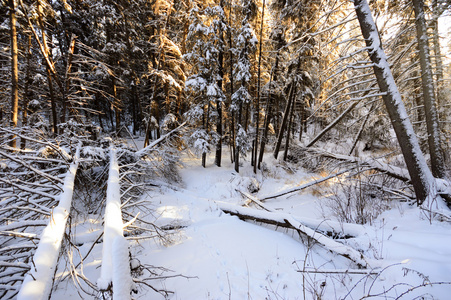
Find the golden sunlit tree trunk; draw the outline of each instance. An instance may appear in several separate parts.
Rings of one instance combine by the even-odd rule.
[[[17,44],[16,17],[16,9],[15,0],[9,0],[10,18],[10,30],[11,52],[11,113],[10,124],[12,127],[16,127],[18,122],[18,100],[19,96],[18,91],[18,48]],[[16,148],[16,141],[15,136],[12,136],[10,146]]]

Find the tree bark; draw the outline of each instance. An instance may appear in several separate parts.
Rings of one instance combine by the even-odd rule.
[[[51,106],[52,118],[53,130],[53,134],[56,135],[58,134],[58,129],[57,125],[58,125],[56,106],[56,102],[53,84],[52,75],[55,75],[56,79],[56,72],[54,68],[53,61],[51,58],[51,52],[48,46],[46,33],[45,32],[43,17],[43,8],[41,4],[40,6],[40,1],[38,1],[38,23],[41,31],[43,51],[43,54],[46,59],[47,63],[46,67],[47,69],[47,76],[49,91]],[[60,85],[61,91],[63,90]]]
[[[234,84],[233,67],[234,63],[233,54],[233,47],[232,30],[229,26],[228,31],[229,50],[230,60],[230,95],[232,96],[234,92]],[[236,144],[235,118],[234,114],[235,113],[231,113],[230,121],[231,141],[230,143],[231,147],[231,162],[233,163],[235,162]],[[229,17],[228,24],[232,24],[230,19],[232,15],[232,4],[230,1],[229,6]],[[236,165],[235,168],[236,170]]]
[[[356,101],[350,105],[345,111],[334,120],[325,128],[311,141],[309,143],[307,146],[307,147],[311,147],[312,146],[331,129],[336,125],[351,111],[359,104],[359,101]]]
[[[259,117],[260,103],[261,73],[261,65],[262,51],[262,47],[263,39],[262,41],[263,33],[264,18],[265,8],[265,0],[263,0],[262,7],[262,13],[260,30],[259,53],[258,65],[257,86],[257,91],[256,110],[255,115],[256,113],[255,121],[256,119],[256,131],[254,144],[253,151],[254,160],[253,163],[253,170],[255,174],[257,172],[258,158],[258,152],[259,130]]]
[[[28,34],[28,40],[26,56],[27,66],[26,74],[23,100],[22,109],[22,126],[26,126],[28,123],[28,105],[30,98],[30,94],[29,89],[32,82],[31,73],[31,59],[32,51],[31,53],[32,41],[32,36]],[[21,138],[21,149],[25,149],[26,145],[26,140],[25,138]]]
[[[10,27],[11,59],[11,111],[10,124],[12,127],[16,127],[18,122],[18,85],[18,50],[17,39],[16,22],[17,24],[16,15],[16,9],[15,0],[9,0],[10,18]],[[11,147],[16,148],[16,136],[13,134],[10,144]]]
[[[268,136],[269,125],[271,121],[272,116],[273,116],[272,112],[272,108],[273,102],[271,101],[272,97],[271,90],[271,82],[277,82],[277,75],[280,57],[279,52],[283,45],[283,40],[279,34],[276,58],[273,71],[270,78],[269,87],[268,97],[266,102],[265,115],[264,128],[263,135],[261,141],[260,150],[258,160],[258,168],[261,169],[261,164],[263,160],[263,157]]]
[[[208,103],[206,107],[206,113],[204,107],[204,113],[203,126],[207,135],[208,135],[209,129],[209,123],[210,107],[211,105],[209,100]],[[208,153],[204,152],[202,154],[202,167],[205,168],[206,166],[206,158],[207,154]]]
[[[218,116],[217,117],[216,129],[218,136],[218,141],[216,146],[215,161],[215,166],[221,167],[222,153],[222,138],[223,132],[222,117],[223,119],[222,107],[224,99],[216,100],[216,107]],[[219,31],[220,39],[220,45],[218,55],[218,74],[219,78],[217,82],[218,87],[222,92],[223,86],[224,68],[223,64],[224,60],[224,36],[222,31],[220,27]],[[223,11],[224,9],[224,0],[220,0],[220,6]],[[221,22],[224,22],[223,18],[221,18]]]
[[[238,145],[237,141],[238,143],[237,137],[241,128],[243,104],[242,105],[242,101],[239,105],[239,108],[237,114],[236,121],[235,140],[235,145],[234,160],[234,164],[235,170],[238,174],[239,172],[239,157],[241,149],[240,145]]]
[[[429,47],[428,42],[427,30],[423,7],[424,5],[423,0],[413,0],[416,19],[416,28],[419,51],[421,70],[422,85],[424,105],[427,129],[429,150],[431,159],[431,166],[433,177],[442,178],[446,178],[446,171],[444,167],[444,163],[443,154],[441,148],[440,132],[436,104],[435,90],[431,64]]]
[[[296,84],[293,80],[291,83],[290,90],[288,97],[287,105],[286,105],[283,117],[282,124],[279,131],[278,138],[275,149],[273,155],[275,159],[277,159],[280,148],[282,142],[283,136],[287,123],[292,102],[294,86]]]
[[[433,17],[432,21],[433,33],[433,44],[435,60],[435,64],[436,70],[435,70],[437,86],[437,105],[440,107],[444,100],[445,96],[443,77],[443,73],[444,73],[442,57],[441,53],[440,40],[438,26],[438,19],[442,13],[438,6],[437,0],[433,0],[432,3]],[[440,111],[439,113],[439,119],[440,117]]]
[[[432,190],[435,184],[433,176],[420,149],[419,144],[401,97],[388,64],[386,56],[382,47],[381,41],[368,4],[366,0],[355,0],[354,4],[361,30],[366,43],[369,56],[373,64],[373,69],[381,92],[385,93],[383,99],[403,154],[411,179],[415,192],[418,205],[422,204],[428,196],[435,196],[435,191]]]
[[[352,146],[348,154],[348,155],[352,155],[352,153],[354,150],[362,134],[368,120],[370,115],[372,112],[374,105],[374,103],[373,103],[370,108],[363,121],[355,138]]]
[[[288,122],[288,126],[286,136],[284,153],[283,160],[285,161],[287,160],[288,152],[289,145],[291,132],[293,123],[293,117],[295,108],[296,100],[296,87],[297,89],[296,85],[294,88],[295,90],[292,97],[292,104],[290,110]]]
[[[229,214],[237,216],[243,220],[250,220],[292,229],[299,233],[300,235],[308,237],[308,240],[317,244],[332,252],[344,257],[352,261],[357,264],[359,268],[365,268],[370,267],[368,264],[369,259],[367,258],[361,253],[350,247],[337,242],[328,237],[322,233],[308,227],[290,215],[274,211],[265,211],[244,207],[220,204],[219,206],[222,211]]]
[[[115,115],[115,125],[116,133],[119,137],[120,134],[121,124],[121,117],[120,112],[121,110],[119,106],[119,100],[117,97],[117,88],[116,81],[113,77],[113,83],[112,81],[113,87],[113,93],[115,105],[114,107]]]
[[[70,76],[72,65],[73,58],[75,47],[75,42],[76,36],[72,33],[71,40],[69,46],[67,59],[67,63],[65,75],[65,88],[63,91],[64,95],[63,96],[63,103],[61,115],[61,123],[65,123],[66,121],[66,114],[68,101],[68,97],[70,88]]]

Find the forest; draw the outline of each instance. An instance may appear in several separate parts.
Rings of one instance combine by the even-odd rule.
[[[447,299],[451,290],[451,113],[451,0],[131,0],[0,0],[0,299]]]

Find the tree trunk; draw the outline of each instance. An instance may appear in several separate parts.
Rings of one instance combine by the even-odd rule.
[[[216,123],[218,137],[218,141],[216,145],[215,161],[215,165],[219,167],[221,167],[222,153],[222,137],[223,133],[222,124],[222,101],[217,101],[216,104],[218,117],[217,115],[217,125]]]
[[[299,116],[299,137],[299,142],[303,141],[302,140],[303,131],[305,130],[306,132],[306,111],[305,98],[301,103],[301,110]]]
[[[440,108],[440,104],[444,104],[445,96],[443,77],[443,65],[441,52],[440,41],[438,26],[438,18],[440,17],[441,13],[437,3],[437,0],[433,0],[432,3],[433,17],[432,21],[433,33],[433,44],[435,60],[435,64],[436,70],[435,70],[437,86],[437,104]],[[440,111],[439,116],[440,118]]]
[[[22,109],[22,126],[26,126],[28,123],[28,104],[30,99],[30,95],[29,88],[32,82],[31,73],[31,59],[32,51],[31,53],[32,41],[32,36],[28,34],[28,40],[26,56],[27,66],[26,74],[23,100]],[[26,140],[25,138],[21,138],[21,149],[25,149],[26,145]]]
[[[286,161],[287,159],[289,145],[291,130],[292,128],[293,118],[295,106],[296,100],[295,102],[296,96],[296,86],[295,89],[292,102],[292,104],[290,110],[288,122],[288,126],[286,136],[284,153],[283,160]]]
[[[133,84],[132,87],[132,105],[131,109],[132,109],[133,128],[133,134],[136,135],[137,131],[137,93],[135,84]]]
[[[325,128],[311,141],[309,143],[307,146],[307,147],[311,147],[312,146],[331,129],[336,125],[351,111],[356,107],[359,102],[360,101],[355,101],[340,115],[334,120]]]
[[[273,154],[275,159],[277,159],[280,148],[285,130],[287,123],[292,102],[294,86],[296,84],[293,80],[291,84],[287,102],[282,121],[282,124],[279,130],[278,138],[275,149]]]
[[[66,114],[68,101],[68,97],[70,88],[70,75],[72,66],[73,56],[75,48],[75,40],[76,36],[73,34],[71,37],[68,53],[66,70],[65,77],[65,88],[63,91],[64,95],[63,96],[63,103],[61,115],[61,123],[65,123],[66,119]]]
[[[271,120],[272,115],[272,110],[273,102],[271,101],[272,97],[271,90],[271,82],[277,82],[277,74],[279,63],[280,58],[279,57],[279,52],[277,52],[276,58],[273,71],[270,78],[269,87],[268,97],[266,102],[265,115],[264,127],[263,136],[261,140],[260,151],[258,159],[258,167],[260,170],[263,157],[268,136],[269,125]],[[282,48],[283,44],[281,39],[279,39],[278,51]]]
[[[428,137],[429,153],[430,151],[432,175],[438,178],[446,178],[443,155],[441,148],[440,131],[436,106],[435,90],[431,64],[429,47],[428,43],[427,30],[423,7],[424,5],[423,0],[413,0],[416,19],[416,24],[417,38],[419,49],[419,53],[420,59],[423,96],[426,121]]]
[[[15,0],[9,0],[10,18],[10,26],[11,58],[11,115],[10,119],[12,127],[16,127],[18,122],[18,100],[19,96],[18,91],[18,47],[17,43],[16,18],[16,9]],[[10,144],[11,147],[16,148],[16,136],[13,134]]]
[[[433,176],[428,167],[425,159],[420,149],[419,144],[401,97],[388,64],[386,55],[383,50],[379,35],[368,4],[366,0],[355,0],[354,4],[357,16],[360,24],[361,30],[367,46],[367,50],[370,58],[373,63],[373,68],[380,90],[386,95],[382,96],[399,143],[408,169],[415,192],[418,205],[422,204],[428,196],[435,196],[435,191],[432,190],[435,184]]]
[[[257,91],[256,110],[255,115],[256,113],[256,128],[255,139],[253,149],[253,154],[254,158],[253,163],[253,172],[256,173],[257,171],[257,167],[258,163],[257,159],[258,155],[259,127],[259,111],[260,109],[259,104],[260,100],[261,74],[261,65],[262,51],[262,47],[263,39],[262,41],[263,31],[264,18],[265,8],[265,0],[263,0],[262,7],[262,13],[260,30],[259,51],[258,67],[257,84]]]
[[[48,67],[47,69],[47,78],[48,82],[50,99],[51,105],[52,118],[53,130],[53,134],[56,136],[58,133],[58,129],[57,125],[58,125],[57,115],[56,106],[56,102],[53,84],[53,82],[50,69]]]
[[[235,154],[234,158],[235,170],[237,172],[239,172],[239,157],[241,149],[240,145],[238,145],[238,141],[237,137],[241,128],[242,116],[243,105],[242,102],[240,102],[239,107],[237,114],[236,121],[235,140],[235,150],[234,154]]]
[[[258,169],[260,169],[263,158],[266,143],[268,138],[268,134],[269,126],[271,119],[271,111],[269,108],[270,104],[271,92],[271,90],[268,95],[268,99],[266,102],[266,107],[267,105],[266,111],[264,125],[263,134],[261,140],[259,155],[258,160]]]
[[[373,103],[370,108],[363,121],[355,138],[352,146],[348,154],[348,155],[352,155],[352,153],[354,150],[357,144],[360,139],[369,117],[372,112],[374,105],[374,103]]]
[[[121,119],[120,112],[119,101],[117,97],[117,89],[116,80],[113,78],[112,82],[113,86],[113,93],[115,105],[114,104],[115,118],[115,127],[116,133],[119,137],[120,133]]]
[[[209,124],[210,104],[211,106],[210,102],[209,100],[206,109],[206,113],[204,108],[204,112],[203,125],[206,133],[208,136]],[[205,168],[206,166],[206,158],[207,154],[206,152],[202,152],[202,167]]]
[[[223,119],[222,107],[224,99],[219,99],[221,100],[216,101],[217,117],[217,121],[216,128],[218,136],[218,141],[216,145],[215,162],[215,166],[221,167],[222,153],[222,140],[223,132],[222,117]],[[223,88],[223,82],[224,72],[223,68],[224,56],[223,50],[224,44],[224,38],[223,33],[221,29],[219,29],[220,41],[221,44],[219,48],[218,57],[218,72],[219,78],[217,82],[218,87],[222,92]],[[224,1],[222,0],[220,2],[220,7],[224,10]],[[225,21],[221,19],[222,23]]]
[[[58,135],[58,131],[57,124],[58,126],[56,103],[55,94],[53,85],[52,74],[56,76],[56,72],[55,72],[51,57],[51,52],[48,46],[47,39],[44,26],[43,17],[43,10],[42,6],[38,0],[38,23],[41,31],[43,50],[43,54],[47,61],[47,66],[46,64],[50,99],[51,105],[52,118],[53,130],[54,135]]]

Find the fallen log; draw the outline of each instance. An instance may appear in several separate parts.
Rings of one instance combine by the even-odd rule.
[[[323,234],[309,228],[293,218],[291,215],[277,212],[271,212],[249,208],[218,202],[219,208],[224,212],[236,216],[242,220],[250,220],[278,226],[295,230],[297,232],[302,236],[306,236],[312,241],[326,249],[334,253],[344,257],[356,264],[358,268],[364,269],[378,266],[377,261],[369,259],[355,249],[337,242]]]
[[[63,192],[60,194],[58,206],[54,209],[51,217],[48,222],[48,224],[41,235],[38,247],[33,257],[31,270],[24,279],[23,283],[17,296],[17,300],[38,299],[46,299],[50,298],[51,291],[53,284],[54,275],[56,271],[57,263],[66,227],[66,222],[69,216],[72,204],[72,199],[74,190],[75,178],[79,163],[81,141],[77,148],[74,160],[66,174],[62,188]]]
[[[159,144],[161,143],[168,138],[181,129],[186,125],[186,122],[183,122],[182,124],[168,133],[158,139],[154,141],[144,148],[140,150],[135,152],[135,156],[136,158],[140,158],[144,156],[151,150]]]
[[[319,220],[311,218],[301,218],[293,216],[296,221],[311,229],[334,239],[345,239],[352,238],[365,234],[364,227],[361,225],[356,224],[342,223],[338,222],[329,220]],[[279,213],[279,212],[269,207],[263,203],[255,197],[245,192],[239,191],[241,194],[265,210],[269,212]]]
[[[317,148],[310,148],[304,150],[324,157],[357,164],[364,167],[369,167],[375,170],[388,175],[404,182],[410,183],[410,176],[407,169],[402,168],[381,162],[376,159],[364,160],[357,157],[331,153],[321,149]]]
[[[121,209],[121,200],[119,164],[116,155],[117,151],[111,144],[110,149],[110,162],[106,196],[106,201],[104,221],[104,228],[102,254],[102,261],[100,277],[97,281],[97,286],[101,292],[108,292],[112,285],[112,296],[115,299],[130,299],[130,295],[132,287],[132,280],[130,272],[130,267],[128,246],[128,242],[124,237],[123,231],[124,227]]]
[[[264,196],[259,200],[263,202],[267,200],[279,197],[284,195],[302,190],[320,183],[331,179],[337,177],[354,169],[355,168],[350,168],[345,170],[344,170],[330,175],[316,180],[314,180],[302,185],[286,190],[273,195]]]

